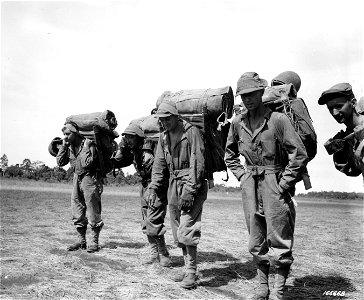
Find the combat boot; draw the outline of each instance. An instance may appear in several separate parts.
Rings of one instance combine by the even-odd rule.
[[[152,264],[158,261],[159,259],[158,250],[158,246],[156,238],[152,236],[148,235],[147,236],[148,240],[150,249],[150,256],[142,263],[145,264]]]
[[[96,227],[92,227],[92,232],[91,245],[87,248],[87,252],[91,253],[99,251],[99,235],[101,230],[103,226],[103,222],[100,226]]]
[[[183,279],[180,284],[180,286],[186,289],[191,289],[196,287],[197,281],[196,273],[197,269],[197,246],[186,246],[187,253],[186,260],[186,273]]]
[[[253,300],[268,300],[269,298],[269,294],[270,292],[268,282],[269,271],[270,265],[268,264],[262,264],[257,266],[257,270],[259,282],[259,287],[254,297],[253,296]]]
[[[164,267],[170,267],[171,265],[171,258],[166,246],[165,241],[164,235],[162,236],[160,236],[156,237],[157,242],[158,246],[159,260],[160,265]]]
[[[87,248],[86,239],[86,234],[87,226],[83,226],[85,227],[76,227],[76,228],[78,235],[79,242],[77,242],[67,247],[67,250],[70,251],[75,251],[79,249],[81,249],[83,250]]]
[[[274,286],[274,288],[272,294],[273,300],[282,300],[283,298],[283,293],[286,280],[288,276],[290,268],[288,267],[285,268],[277,268],[276,271]]]
[[[187,261],[187,252],[186,247],[183,247],[182,250],[184,262],[184,266],[182,270],[178,271],[172,278],[172,280],[176,282],[182,282],[186,274],[185,269],[186,269]]]

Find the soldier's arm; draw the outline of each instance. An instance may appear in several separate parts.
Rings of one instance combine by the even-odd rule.
[[[235,131],[236,122],[234,120],[233,122],[230,126],[226,144],[225,153],[225,158],[224,158],[226,165],[231,171],[234,175],[239,181],[245,172],[245,170],[240,161],[239,156],[238,140],[238,136]]]
[[[282,193],[283,192],[293,187],[298,180],[300,179],[301,175],[305,168],[308,161],[307,153],[303,144],[298,134],[293,127],[288,117],[283,114],[279,114],[281,115],[275,120],[276,124],[277,134],[280,135],[282,141],[283,147],[286,152],[288,156],[288,163],[283,172],[280,181],[278,183]]]
[[[84,145],[84,150],[83,148],[80,154],[81,156],[81,166],[85,168],[87,168],[91,166],[97,158],[97,152],[95,143],[88,139],[86,139]]]
[[[69,145],[63,144],[59,147],[58,155],[57,153],[56,159],[58,166],[62,167],[68,164],[69,162]]]
[[[158,192],[165,186],[166,175],[168,170],[167,162],[166,162],[162,145],[162,133],[159,138],[159,140],[154,158],[154,162],[152,167],[152,171],[151,182],[149,188],[151,190]]]
[[[205,149],[203,139],[199,130],[199,129],[194,126],[190,128],[188,133],[191,150],[189,166],[189,172],[187,182],[184,184],[181,196],[181,199],[188,200],[193,200],[204,180],[205,164]]]

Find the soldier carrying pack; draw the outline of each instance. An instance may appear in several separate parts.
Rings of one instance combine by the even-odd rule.
[[[307,154],[310,162],[316,155],[317,151],[317,137],[306,105],[303,99],[297,97],[297,93],[293,84],[289,83],[266,88],[262,99],[264,104],[274,111],[284,113],[289,119],[295,130],[300,137],[306,149]],[[306,190],[311,188],[311,185],[308,173],[306,169],[302,176],[302,177]]]

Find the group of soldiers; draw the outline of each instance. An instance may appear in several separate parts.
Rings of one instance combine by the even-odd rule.
[[[248,247],[256,264],[260,284],[254,299],[283,299],[283,289],[293,261],[292,252],[296,212],[293,199],[295,184],[299,181],[308,161],[306,150],[298,134],[285,114],[273,111],[262,103],[262,97],[268,82],[253,72],[247,72],[240,77],[237,84],[236,96],[240,96],[245,110],[232,119],[226,144],[225,161],[227,166],[241,183],[244,213],[249,235]],[[198,282],[197,261],[197,249],[201,236],[201,220],[203,205],[207,197],[208,185],[205,174],[205,145],[200,130],[180,117],[175,102],[166,100],[159,105],[155,113],[163,128],[157,143],[150,143],[139,125],[131,123],[123,132],[121,144],[130,146],[132,156],[119,158],[125,166],[133,163],[137,172],[141,177],[141,193],[142,231],[146,234],[150,247],[150,256],[145,263],[158,263],[164,267],[172,267],[173,263],[167,249],[164,236],[166,232],[164,221],[168,207],[174,243],[182,250],[185,266],[183,271],[172,278],[186,289],[195,288]],[[64,166],[69,162],[74,169],[73,190],[71,199],[73,220],[79,236],[78,242],[68,247],[70,251],[82,249],[92,252],[99,251],[99,235],[102,228],[101,205],[102,181],[98,175],[98,153],[94,143],[82,137],[75,126],[68,124],[62,128],[65,137],[57,155],[58,166]],[[364,118],[349,83],[339,83],[323,92],[317,103],[326,106],[337,122],[345,124],[347,128],[325,144],[328,150],[332,151],[335,167],[349,176],[364,175],[363,147],[364,143]],[[301,83],[295,72],[283,72],[272,80],[272,85],[293,83],[298,91]],[[274,288],[270,290],[268,279],[271,264],[276,269]],[[86,247],[86,231],[88,223],[92,231],[92,241]],[[240,160],[240,155],[246,159],[243,166]]]

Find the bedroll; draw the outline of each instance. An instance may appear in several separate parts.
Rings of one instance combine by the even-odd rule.
[[[175,102],[179,113],[183,119],[200,129],[203,135],[206,149],[208,149],[205,154],[206,168],[206,176],[210,183],[211,188],[213,185],[213,173],[223,171],[227,172],[227,168],[224,159],[225,147],[230,124],[227,120],[233,116],[234,96],[231,87],[228,86],[223,88],[215,89],[184,90],[176,92],[164,92],[158,99],[156,105],[157,108],[162,101],[167,100]]]
[[[118,124],[114,113],[107,109],[106,111],[87,114],[72,115],[66,118],[65,124],[70,123],[76,125],[81,135],[95,142],[98,151],[100,167],[100,172],[102,177],[105,178],[107,174],[113,169],[112,156],[117,149],[117,144],[114,140],[120,135],[114,130]]]

